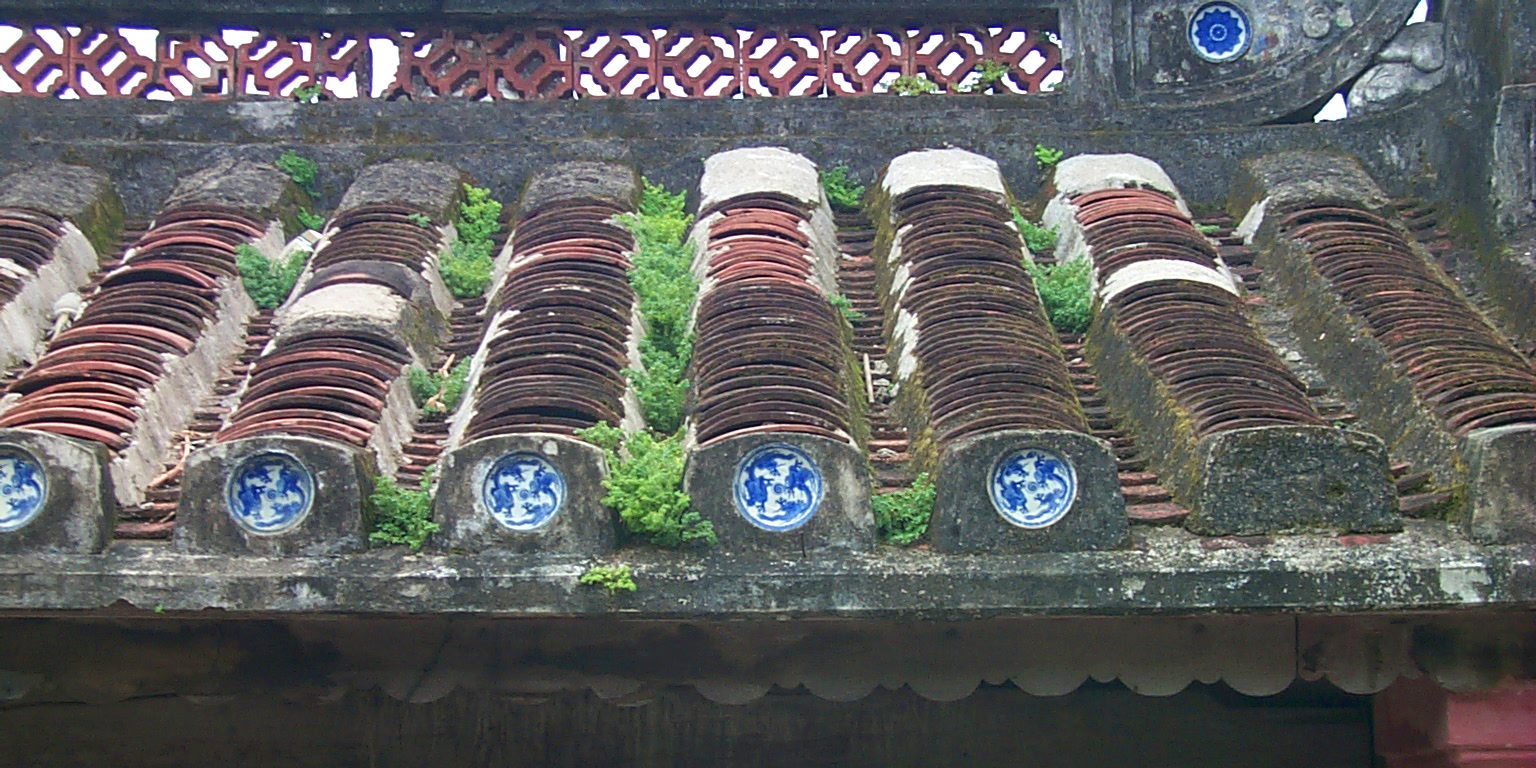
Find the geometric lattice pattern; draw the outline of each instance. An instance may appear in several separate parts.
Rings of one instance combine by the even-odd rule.
[[[335,30],[296,33],[220,30],[206,34],[56,25],[0,28],[0,93],[69,98],[116,97],[171,99],[292,98],[299,89],[319,86],[319,98],[510,100],[615,97],[642,99],[860,95],[886,92],[897,77],[919,74],[949,92],[975,81],[982,62],[999,62],[1008,68],[992,92],[1029,93],[1041,91],[1048,78],[1061,80],[1061,52],[1055,32],[1044,24],[827,27],[678,24],[662,27],[632,23],[568,27],[509,27],[491,31],[446,28]]]

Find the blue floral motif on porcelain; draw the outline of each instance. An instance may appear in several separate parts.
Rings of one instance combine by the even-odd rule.
[[[1199,57],[1212,62],[1224,62],[1234,60],[1246,52],[1252,37],[1252,28],[1249,16],[1238,6],[1225,2],[1212,2],[1201,6],[1191,18],[1188,31],[1190,41]]]
[[[230,514],[237,524],[255,534],[278,534],[295,527],[310,511],[314,495],[314,482],[310,472],[294,458],[284,453],[269,452],[252,455],[241,461],[226,482],[226,498]]]
[[[513,531],[522,532],[532,531],[549,522],[562,507],[566,494],[566,484],[562,474],[546,460],[532,453],[518,452],[502,456],[493,464],[482,485],[481,501],[485,509],[499,524]]]
[[[734,501],[738,512],[757,528],[772,532],[786,532],[804,525],[813,515],[821,503],[824,494],[822,474],[814,461],[800,449],[788,444],[773,443],[760,446],[750,452],[738,463],[734,480]]]
[[[16,450],[0,450],[0,532],[11,532],[21,529],[33,520],[40,512],[46,499],[47,477],[39,465],[31,456]]]
[[[993,506],[1009,523],[1028,529],[1045,528],[1058,522],[1072,506],[1077,492],[1077,480],[1071,463],[1062,457],[1048,451],[1030,448],[1016,452],[999,462],[993,471],[989,489]]]

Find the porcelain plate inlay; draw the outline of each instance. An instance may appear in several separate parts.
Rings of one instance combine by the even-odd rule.
[[[30,523],[40,512],[46,499],[47,477],[39,465],[31,456],[14,449],[0,449],[0,532],[9,532],[18,530]]]
[[[501,525],[511,530],[521,532],[531,531],[549,522],[562,507],[566,494],[566,482],[560,471],[540,456],[526,452],[515,452],[503,456],[494,463],[482,484],[481,501],[486,511]]]
[[[1025,528],[1036,529],[1048,527],[1063,518],[1074,502],[1077,491],[1077,478],[1070,462],[1057,454],[1041,449],[1031,448],[1015,452],[997,464],[992,473],[989,488],[992,504],[1009,523]]]
[[[816,464],[804,451],[789,444],[775,443],[760,446],[750,452],[738,463],[733,484],[735,505],[739,513],[756,527],[773,532],[789,531],[804,525],[819,507],[824,494],[822,474]]]
[[[1249,15],[1236,5],[1225,2],[1212,2],[1201,6],[1191,18],[1188,31],[1189,39],[1197,54],[1205,60],[1215,62],[1226,62],[1241,57],[1246,51],[1252,39],[1252,26]]]
[[[231,516],[243,528],[256,534],[277,534],[293,528],[307,515],[314,501],[314,481],[309,471],[293,457],[283,453],[267,452],[250,456],[241,461],[229,477],[226,488],[227,503]]]

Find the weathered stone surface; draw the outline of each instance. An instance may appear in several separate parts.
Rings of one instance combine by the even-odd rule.
[[[348,263],[348,269],[380,272],[391,275],[391,281],[410,285],[413,289],[403,296],[382,285],[361,282],[333,284],[305,293],[291,303],[279,317],[275,339],[279,342],[311,333],[341,334],[363,333],[398,341],[422,360],[431,360],[438,344],[448,333],[448,320],[436,307],[430,287],[426,280],[404,268],[394,269],[395,265]]]
[[[806,158],[782,147],[747,147],[713,154],[705,160],[703,174],[699,184],[701,210],[744,195],[771,193],[783,194],[811,206],[818,205],[823,198],[815,164]]]
[[[167,207],[196,203],[226,205],[271,219],[281,218],[280,203],[293,192],[287,175],[270,164],[234,159],[227,159],[212,164],[200,171],[183,178],[165,202]]]
[[[1205,535],[1255,535],[1308,530],[1339,533],[1398,531],[1403,527],[1397,512],[1397,497],[1383,443],[1373,435],[1318,426],[1248,427],[1203,437],[1198,448],[1200,480],[1192,500],[1192,513],[1183,523],[1188,530]]]
[[[105,445],[31,430],[0,429],[0,450],[11,450],[35,462],[46,477],[42,507],[31,521],[16,530],[0,533],[0,553],[94,553],[102,551],[110,542],[117,513],[111,478],[108,468],[109,454]]]
[[[1415,65],[1405,62],[1381,63],[1369,70],[1356,81],[1348,93],[1347,102],[1350,113],[1362,115],[1392,110],[1444,83],[1446,79],[1446,69],[1441,68],[1426,72]]]
[[[850,444],[825,438],[784,433],[760,433],[726,439],[718,443],[689,451],[683,486],[692,499],[692,507],[713,524],[722,552],[798,558],[814,550],[867,550],[874,545],[874,524],[870,509],[868,469],[864,455]],[[756,527],[735,509],[734,488],[738,464],[751,450],[770,443],[787,443],[805,452],[820,469],[825,493],[820,505],[808,521],[794,530],[774,533]]]
[[[623,202],[633,205],[637,202],[641,187],[638,173],[631,167],[615,163],[584,161],[575,161],[556,164],[534,175],[527,184],[519,207],[525,212],[561,199],[592,198]]]
[[[360,205],[379,204],[398,204],[418,207],[428,212],[435,223],[444,224],[451,220],[461,193],[463,174],[452,166],[443,163],[403,159],[370,165],[360,172],[340,201],[337,209],[343,211]]]
[[[929,531],[935,550],[943,552],[1072,551],[1115,548],[1124,545],[1128,535],[1124,504],[1119,485],[1116,460],[1110,446],[1101,440],[1079,433],[1057,430],[1009,430],[962,439],[944,448],[936,481],[936,503]],[[1026,529],[1007,521],[994,506],[990,494],[993,473],[999,462],[1025,447],[1045,449],[1069,461],[1076,472],[1077,496],[1064,518],[1046,528]]]
[[[1341,203],[1360,206],[1371,211],[1380,211],[1388,205],[1389,199],[1355,158],[1330,152],[1304,151],[1288,151],[1272,153],[1244,161],[1233,183],[1227,210],[1237,217],[1245,217],[1244,229],[1251,233],[1260,227],[1251,219],[1255,214],[1264,215],[1263,225],[1273,228],[1278,217],[1272,214],[1286,212],[1299,206]],[[1267,237],[1273,234],[1266,229],[1259,236]],[[1262,202],[1264,208],[1256,208]]]
[[[1507,233],[1536,222],[1536,84],[1507,86],[1498,93],[1489,166],[1492,173],[1492,203],[1497,224]],[[1526,282],[1534,279],[1528,276]]]
[[[294,436],[263,436],[210,444],[191,455],[186,462],[173,542],[176,551],[191,554],[262,555],[283,557],[336,555],[366,549],[370,524],[365,500],[371,491],[374,468],[366,451],[328,441]],[[295,526],[282,533],[252,533],[237,523],[231,513],[227,483],[231,473],[247,458],[268,452],[288,456],[308,470],[314,483],[310,509]]]
[[[1536,542],[1536,425],[1513,425],[1473,430],[1462,439],[1461,450],[1466,462],[1468,477],[1465,494],[1468,506],[1463,519],[1463,529],[1473,541],[1494,544],[1514,544]]]
[[[100,170],[78,165],[51,162],[40,164],[13,174],[0,181],[0,207],[22,207],[44,210],[73,222],[83,233],[98,252],[108,251],[114,244],[124,218],[123,204],[110,178]]]
[[[600,503],[606,492],[601,483],[606,471],[602,450],[585,442],[559,435],[511,435],[474,440],[445,455],[440,465],[440,480],[434,503],[434,518],[442,527],[430,542],[434,549],[469,552],[496,551],[527,553],[599,555],[609,552],[615,544],[614,514]],[[483,500],[483,487],[495,463],[504,455],[521,452],[533,453],[551,464],[562,476],[566,487],[562,505],[548,522],[531,531],[515,531],[499,523],[489,512]]]

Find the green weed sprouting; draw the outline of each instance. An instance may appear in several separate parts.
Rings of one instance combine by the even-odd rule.
[[[1221,229],[1220,225],[1201,223],[1196,225],[1196,228],[1203,234],[1210,236],[1216,235]]]
[[[406,218],[412,223],[421,228],[431,228],[433,223],[430,216],[418,212],[409,214]]]
[[[1065,156],[1063,151],[1057,148],[1036,144],[1033,153],[1038,166],[1043,170],[1049,170],[1055,167]]]
[[[588,568],[578,579],[581,584],[606,588],[611,596],[620,591],[634,592],[638,589],[629,566],[625,563],[613,566],[604,566],[594,565]]]
[[[887,542],[901,546],[906,546],[922,537],[927,531],[936,499],[936,490],[927,473],[920,473],[908,489],[873,496],[871,500],[877,530]]]
[[[407,372],[407,378],[415,403],[424,413],[431,414],[455,411],[462,399],[466,387],[472,359],[467,356],[447,371],[431,371],[414,364]]]
[[[236,265],[246,291],[259,309],[275,309],[286,300],[303,271],[310,252],[305,250],[296,250],[283,259],[276,261],[270,260],[251,244],[241,244],[236,247]]]
[[[1015,207],[1012,211],[1012,218],[1031,254],[1039,256],[1053,254],[1058,238],[1058,232],[1056,228],[1048,228],[1029,222]]]
[[[932,81],[922,74],[902,75],[890,83],[889,91],[904,96],[911,96],[938,93],[940,89],[938,84]]]
[[[493,262],[494,237],[500,232],[501,203],[490,196],[490,190],[465,184],[465,200],[461,203],[455,224],[457,237],[439,263],[439,272],[446,286],[454,297],[462,299],[478,297],[484,294],[490,284]]]
[[[276,162],[276,166],[286,174],[294,184],[304,191],[308,195],[313,196],[317,193],[314,186],[318,173],[318,167],[315,162],[299,155],[292,150],[286,150],[281,154]]]
[[[844,319],[851,324],[863,319],[865,314],[853,308],[851,300],[844,295],[840,294],[835,294],[828,297],[828,302],[841,313]]]
[[[299,224],[307,230],[312,230],[321,231],[326,221],[325,217],[315,213],[307,208],[300,207],[295,214]]]
[[[318,103],[324,93],[324,89],[322,85],[318,83],[307,83],[294,89],[292,96],[296,102],[304,104],[311,104]]]
[[[1032,278],[1050,322],[1060,332],[1076,334],[1086,332],[1092,318],[1090,260],[1084,257],[1050,265],[1036,264],[1026,261],[1025,266]]]
[[[957,91],[964,93],[988,93],[994,91],[1010,71],[1009,65],[1004,62],[990,59],[983,59],[972,71],[978,75],[975,81],[967,85],[960,86]]]
[[[691,545],[713,545],[717,541],[712,524],[690,509],[691,498],[682,490],[684,455],[681,434],[659,438],[648,432],[642,431],[627,436],[618,428],[604,422],[575,433],[604,451],[609,472],[602,482],[607,492],[602,502],[617,512],[630,533],[643,537],[658,546],[673,548]]]
[[[681,427],[687,387],[687,373],[694,341],[687,328],[691,309],[699,287],[692,273],[693,243],[683,240],[694,218],[685,212],[685,194],[671,192],[645,179],[638,212],[620,215],[615,221],[634,235],[636,243],[628,278],[635,292],[639,313],[647,328],[639,344],[642,368],[626,370],[648,427],[659,434],[672,434]]]
[[[849,168],[840,165],[819,171],[820,182],[827,196],[830,206],[835,210],[847,211],[860,209],[865,191],[865,186],[857,183],[849,177]]]
[[[441,529],[440,525],[431,520],[432,497],[429,489],[434,468],[429,468],[423,475],[418,489],[401,488],[391,476],[383,475],[376,478],[374,489],[366,500],[373,517],[372,529],[368,540],[375,545],[402,545],[418,551],[431,535]]]

